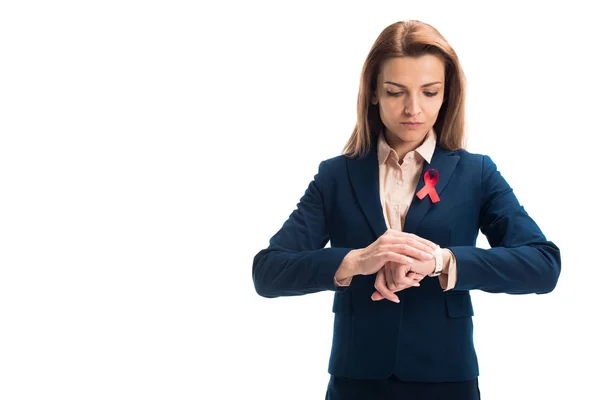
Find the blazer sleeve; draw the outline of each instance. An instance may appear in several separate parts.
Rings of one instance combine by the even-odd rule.
[[[346,254],[353,249],[347,248],[323,248],[329,240],[329,230],[323,194],[327,186],[327,180],[326,175],[327,165],[325,160],[319,164],[318,172],[314,177],[294,210],[278,232],[270,239],[268,248],[262,250],[254,257],[252,272],[254,285],[258,294],[264,297],[272,297],[300,295],[327,290],[344,291],[344,287],[336,287],[334,283],[335,274]]]
[[[498,171],[493,161],[487,156],[482,157],[482,207],[480,213],[480,229],[487,238],[491,249],[482,249],[470,246],[457,246],[448,248],[454,253],[457,264],[457,281],[454,290],[470,290],[479,289],[487,292],[515,294],[535,293],[539,294],[551,292],[555,288],[561,269],[561,261],[559,248],[546,238],[538,226],[519,203],[512,189]]]

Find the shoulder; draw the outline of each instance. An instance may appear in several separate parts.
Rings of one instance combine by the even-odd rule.
[[[452,152],[460,157],[460,163],[469,168],[470,169],[479,168],[484,176],[488,172],[496,170],[496,165],[489,155],[478,153],[473,153],[468,151],[464,149],[460,149]]]
[[[477,163],[477,162],[481,163],[484,157],[488,157],[487,156],[483,154],[470,152],[464,149],[460,149],[453,152],[451,152],[461,157],[461,162],[473,163]]]
[[[348,178],[347,156],[339,155],[328,158],[321,161],[318,166],[318,171],[314,177],[314,180],[317,186],[323,192],[334,191],[340,182],[345,182]]]
[[[334,174],[339,171],[342,171],[346,169],[346,161],[348,158],[342,155],[338,155],[324,160],[320,162],[318,169],[318,174]]]
[[[471,175],[473,179],[477,179],[481,182],[481,186],[484,192],[494,196],[500,193],[512,190],[510,186],[498,169],[496,164],[489,155],[469,152],[465,150],[459,150],[455,152],[460,155],[463,166],[463,170],[467,175]]]
[[[333,168],[338,167],[339,167],[345,164],[348,157],[347,157],[343,155],[339,155],[332,157],[322,161],[322,163],[323,163]]]

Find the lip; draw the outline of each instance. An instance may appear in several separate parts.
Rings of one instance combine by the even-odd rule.
[[[404,122],[401,124],[415,126],[423,124],[420,122]]]

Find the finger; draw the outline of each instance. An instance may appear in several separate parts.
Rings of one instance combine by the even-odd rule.
[[[396,303],[399,303],[400,301],[398,297],[386,287],[384,275],[384,273],[380,270],[377,274],[375,282],[375,289],[385,298]]]
[[[383,269],[378,272],[376,278],[375,287],[377,291],[381,293],[383,297],[389,300],[398,303],[400,299],[386,286],[384,270]]]
[[[380,265],[384,265],[388,262],[394,262],[400,264],[410,264],[414,262],[414,259],[405,255],[398,253],[394,251],[383,251],[374,257],[378,257],[378,262]]]
[[[373,301],[378,301],[384,299],[383,295],[378,291],[375,291],[372,295],[371,297]]]
[[[414,238],[408,235],[404,236],[398,237],[393,237],[393,240],[390,241],[390,244],[406,244],[422,251],[428,252],[429,253],[436,248],[431,246],[432,243],[428,241],[421,241]]]
[[[416,241],[426,245],[430,248],[435,250],[437,248],[437,244],[431,241],[414,234],[406,234],[412,239]]]
[[[408,273],[407,276],[410,279],[414,279],[412,280],[418,281],[422,280],[424,277],[424,275],[417,272],[412,271]]]
[[[394,274],[394,281],[395,281],[397,285],[402,285],[408,287],[414,286],[414,282],[413,279],[412,279],[407,276],[410,272],[410,267],[406,265],[400,265],[395,269]]]
[[[417,242],[426,246],[434,250],[438,246],[431,241],[414,234],[399,231],[392,229],[388,229],[384,235],[399,238],[406,240],[411,240]]]
[[[377,290],[375,290],[371,297],[373,301],[378,301],[384,299],[384,296]],[[378,272],[376,276],[375,285],[376,287],[378,284],[378,280],[381,274],[382,274],[382,270],[378,271]]]
[[[396,284],[394,280],[392,270],[389,262],[383,269],[386,282],[386,285],[388,289],[393,292],[396,288]]]
[[[413,271],[425,276],[432,272],[435,266],[435,262],[432,260],[429,260],[425,261],[416,261],[412,264],[410,269]]]
[[[420,286],[420,283],[419,283],[421,279],[417,278],[417,274],[411,271],[408,275],[407,273],[407,278],[411,280],[412,281],[412,285],[413,287],[417,287]]]
[[[383,295],[378,291],[377,290],[371,295],[372,300],[377,301],[384,299]],[[395,293],[397,293],[401,291],[406,289],[411,286],[402,285],[398,285],[395,291]]]
[[[406,256],[416,259],[420,261],[425,261],[433,259],[434,257],[431,250],[423,251],[409,245],[405,244],[392,244],[388,245],[382,245],[380,249],[388,251],[393,251]]]

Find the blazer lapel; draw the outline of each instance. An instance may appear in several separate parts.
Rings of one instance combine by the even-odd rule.
[[[371,143],[371,147],[368,153],[362,158],[347,159],[347,166],[349,178],[360,207],[368,222],[376,238],[384,234],[387,229],[381,204],[379,184],[379,169],[377,155],[377,140],[376,136]]]
[[[430,165],[426,161],[420,174],[420,178],[412,201],[405,218],[405,223],[403,229],[406,232],[415,233],[422,220],[431,207],[436,207],[439,203],[433,204],[429,196],[427,196],[421,200],[415,195],[419,190],[424,187],[424,174],[428,169],[433,168],[437,170],[439,176],[435,188],[440,198],[440,203],[444,201],[443,192],[450,179],[459,160],[460,156],[455,152],[448,151],[436,146]]]

